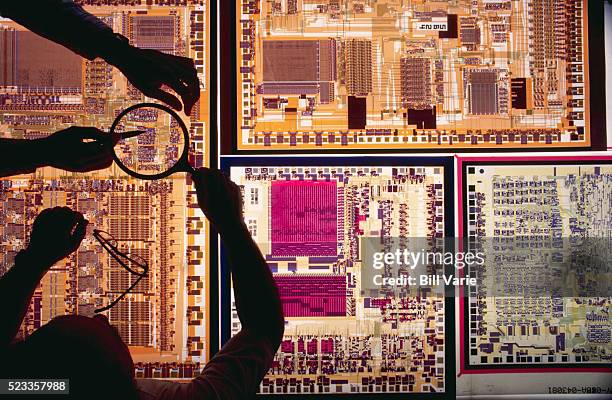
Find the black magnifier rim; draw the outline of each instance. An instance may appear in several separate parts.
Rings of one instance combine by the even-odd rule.
[[[176,172],[179,172],[185,170],[182,164],[188,164],[189,142],[189,135],[188,130],[184,122],[174,110],[162,104],[156,103],[138,103],[123,110],[115,119],[110,129],[110,133],[114,134],[117,126],[125,115],[134,110],[142,108],[155,108],[166,112],[172,116],[178,123],[184,135],[185,143],[183,151],[176,164],[171,168],[161,173],[153,175],[149,175],[141,174],[130,169],[125,166],[118,157],[114,148],[113,149],[113,157],[116,164],[127,174],[136,178],[144,180],[156,180],[165,178]]]

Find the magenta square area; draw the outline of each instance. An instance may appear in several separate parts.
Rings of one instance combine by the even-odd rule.
[[[337,256],[337,181],[273,181],[271,189],[271,231],[272,245],[271,250],[272,256]]]
[[[346,316],[346,277],[343,275],[275,275],[274,278],[279,290],[285,317],[327,317]]]

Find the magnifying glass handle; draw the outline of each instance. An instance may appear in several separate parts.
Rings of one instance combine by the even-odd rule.
[[[194,173],[195,175],[196,171],[189,163],[186,163],[185,168],[185,172],[187,172],[193,175]]]

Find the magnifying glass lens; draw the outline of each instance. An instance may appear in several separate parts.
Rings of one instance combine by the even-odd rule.
[[[151,176],[158,175],[173,168],[179,161],[186,145],[184,136],[179,123],[173,115],[160,109],[152,107],[140,107],[127,112],[117,123],[114,130],[115,133],[120,133],[136,131],[145,131],[141,134],[130,138],[121,139],[114,149],[119,162],[125,167],[136,174]]]

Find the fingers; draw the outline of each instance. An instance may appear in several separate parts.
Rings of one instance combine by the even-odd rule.
[[[209,183],[210,169],[206,168],[198,168],[192,176],[200,204],[207,204],[207,195],[209,192]]]
[[[205,167],[202,167],[197,169],[195,173],[192,175],[194,179],[194,184],[195,182],[196,186],[203,185],[208,178],[210,174],[210,169]]]
[[[72,172],[86,172],[108,168],[113,163],[113,155],[112,151],[113,147],[109,146],[107,142],[102,143],[86,143],[81,145],[78,154],[72,159],[70,163],[66,163],[62,168]]]
[[[38,267],[45,268],[45,270],[72,253],[77,249],[85,236],[88,222],[81,213],[74,211],[67,207],[55,207],[55,208],[43,210],[36,219],[31,234],[27,250],[36,256]]]
[[[155,88],[153,89],[149,89],[142,92],[147,96],[161,101],[167,104],[171,107],[178,111],[182,110],[182,105],[179,99],[173,95],[169,93],[164,91],[160,88]]]
[[[34,224],[34,229],[36,230],[45,229],[43,230],[51,229],[55,229],[62,232],[70,234],[75,226],[76,225],[84,220],[84,218],[82,214],[67,207],[55,207],[53,208],[45,209],[37,217]]]
[[[226,182],[227,178],[222,171],[214,169],[206,168],[202,170],[201,176],[201,180],[199,190],[204,191],[209,198],[223,198],[224,192],[227,192],[226,187]]]
[[[62,221],[65,217],[71,210],[66,207],[52,207],[44,210],[40,212],[35,221],[34,225],[40,225],[38,226],[47,225],[51,225],[55,226],[57,223]]]
[[[200,85],[193,60],[189,58],[165,54],[156,50],[148,49],[135,49],[132,61],[128,63],[131,67],[122,69],[128,80],[146,96],[162,101],[177,111],[185,110],[186,114],[190,115],[193,105],[199,100],[200,92]],[[175,96],[161,89],[162,84],[167,85],[181,97],[183,103]]]
[[[179,56],[175,67],[178,78],[181,80],[184,88],[184,93],[178,92],[182,97],[186,114],[190,115],[192,108],[199,99],[200,95],[200,84],[194,64],[192,59],[181,57]]]
[[[90,144],[86,151],[84,153],[80,163],[80,166],[82,170],[81,172],[85,172],[102,169],[109,168],[113,161],[113,153],[111,147],[101,146],[97,144]]]
[[[36,224],[36,222],[41,221],[43,221],[49,217],[53,212],[54,208],[47,208],[40,212],[36,219],[34,223]]]
[[[93,127],[87,127],[73,126],[66,129],[55,132],[52,136],[60,138],[62,142],[69,143],[79,142],[88,139],[99,141],[107,141],[110,136],[97,128]]]
[[[35,237],[40,230],[45,228],[48,223],[47,221],[52,218],[53,213],[53,209],[49,208],[40,212],[34,221],[30,240]]]
[[[221,191],[221,188],[230,194],[235,194],[236,191],[239,191],[238,187],[222,170],[217,170],[212,173],[213,178]]]
[[[118,143],[122,138],[122,134],[120,133],[112,132],[110,136],[110,142],[114,148]]]
[[[164,76],[160,76],[159,80],[173,89],[182,98],[185,114],[190,115],[193,105],[199,100],[200,94],[200,84],[195,66],[193,60],[189,58],[164,54],[158,54],[158,56],[164,58],[165,65],[170,69],[169,73]]]
[[[193,73],[194,74],[190,74],[185,77],[185,82],[191,93],[190,102],[183,99],[185,104],[185,113],[189,116],[193,107],[198,101],[200,97],[200,85],[199,80],[197,76],[197,73],[194,68]]]
[[[218,232],[227,231],[232,229],[243,223],[242,218],[242,203],[240,189],[223,171],[215,169],[199,168],[193,175],[198,197],[198,202],[203,212]]]
[[[74,127],[81,139],[91,139],[103,142],[109,140],[109,135],[98,129],[94,127]]]
[[[104,147],[111,146],[109,147],[114,147],[117,143],[119,139],[116,138],[117,135],[113,135],[102,131],[96,128],[91,127],[83,128],[79,132],[81,141],[88,139],[95,140],[95,143],[86,143],[87,145],[92,144],[101,145]]]
[[[193,104],[191,89],[187,86],[180,80],[178,76],[167,79],[166,84],[171,88],[180,96],[183,101],[184,107],[186,111],[191,108]]]
[[[104,169],[108,168],[112,165],[113,161],[113,160],[112,156],[104,154],[103,153],[100,157],[93,159],[87,167],[88,169],[87,171],[83,171],[85,172]]]
[[[85,219],[83,215],[79,213],[80,217],[81,217],[76,226],[73,233],[72,240],[72,251],[75,251],[80,245],[86,234],[87,230],[88,221]]]
[[[220,170],[214,169],[205,168],[201,168],[197,170],[197,174],[200,179],[200,183],[204,184],[212,189],[220,190],[225,187],[226,188],[232,188],[236,186],[224,172]]]
[[[214,169],[204,168],[199,168],[194,175],[194,182],[199,193],[201,192],[210,198],[227,198],[229,195],[229,200],[238,200],[240,197],[240,189],[223,171]]]
[[[102,153],[100,154],[86,158],[82,158],[62,167],[66,171],[81,173],[105,169],[110,167],[113,161],[112,155]]]
[[[74,245],[76,236],[80,235],[80,229],[83,229],[83,225],[86,227],[84,216],[81,213],[74,211],[67,207],[61,207],[56,213],[57,222],[54,225],[62,230],[61,234],[67,237],[73,251],[75,249]],[[77,241],[79,245],[82,239]]]
[[[53,222],[56,227],[63,231],[71,233],[74,227],[79,221],[83,219],[82,214],[78,213],[67,207],[57,207],[53,209]]]
[[[87,172],[100,169],[108,168],[112,163],[112,153],[114,146],[112,139],[112,135],[105,133],[94,127],[77,127],[75,126],[55,133],[49,144],[47,152],[50,156],[49,166],[73,172]],[[87,140],[91,140],[91,142],[84,142]]]

